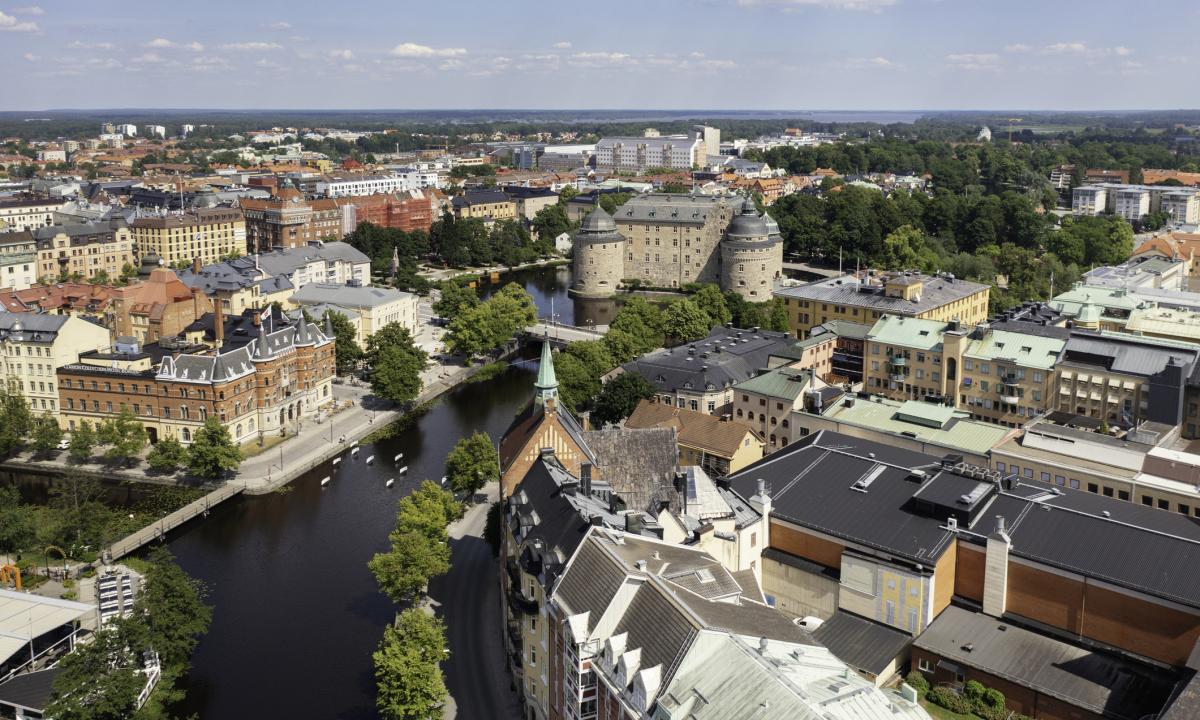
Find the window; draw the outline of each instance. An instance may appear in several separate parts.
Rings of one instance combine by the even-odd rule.
[[[922,657],[918,659],[918,668],[920,672],[927,673],[932,673],[933,669],[932,665],[928,659]]]
[[[1024,477],[1029,479],[1033,479],[1033,469],[1030,467],[1026,467],[1024,470]]]
[[[1157,506],[1159,509],[1168,510],[1170,509],[1170,504],[1168,500],[1162,499],[1157,499]]]
[[[1099,488],[1097,483],[1087,483],[1087,491],[1093,493],[1099,493]]]
[[[1189,505],[1180,503],[1177,508],[1179,513],[1186,515],[1190,515],[1190,509]]]
[[[1080,482],[1076,479],[1069,479],[1069,487],[1073,489],[1080,489]]]
[[[1152,506],[1152,498],[1147,495],[1141,495],[1141,504],[1148,506]]]
[[[996,468],[999,472],[1003,472],[1002,473],[1006,471],[1006,464],[1003,462],[997,462],[996,464]]]
[[[1065,480],[1064,476],[1059,475],[1055,475],[1054,481],[1057,485],[1061,486],[1065,485]]]
[[[1105,485],[1102,489],[1102,494],[1107,497],[1113,497],[1114,493],[1114,489]]]

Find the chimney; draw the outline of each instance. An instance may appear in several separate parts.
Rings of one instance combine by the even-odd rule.
[[[193,259],[192,268],[192,272],[196,275],[200,275],[202,266],[199,256],[198,256]]]
[[[625,516],[625,531],[634,534],[640,534],[643,527],[643,519],[641,513],[637,511],[630,511]]]
[[[987,537],[986,543],[983,598],[983,613],[1000,618],[1006,610],[1007,580],[1009,553],[1011,541],[1006,529],[1004,516],[996,516],[996,524],[995,531]]]
[[[580,464],[580,485],[582,494],[586,497],[591,495],[592,485],[592,472],[593,468],[590,462],[585,461]]]
[[[218,296],[214,303],[214,327],[215,349],[219,352],[223,345],[224,335],[224,319],[223,312],[222,301]]]

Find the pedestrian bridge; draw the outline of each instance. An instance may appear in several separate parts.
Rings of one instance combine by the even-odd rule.
[[[564,345],[572,342],[602,339],[608,330],[608,326],[591,326],[583,327],[563,324],[541,319],[535,324],[526,328],[524,332],[527,338],[535,340],[547,340],[556,345]]]

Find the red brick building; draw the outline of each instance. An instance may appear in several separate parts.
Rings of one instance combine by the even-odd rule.
[[[368,222],[380,227],[392,228],[410,232],[419,230],[428,231],[436,216],[434,209],[434,201],[428,191],[414,190],[408,192],[389,194],[381,194],[343,198],[341,202],[352,203],[354,210],[354,225]]]

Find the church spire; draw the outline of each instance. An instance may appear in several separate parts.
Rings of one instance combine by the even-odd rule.
[[[539,408],[547,412],[556,409],[558,394],[558,384],[555,373],[552,356],[550,343],[548,339],[543,343],[539,368],[535,384],[536,391],[534,401],[535,408]]]

